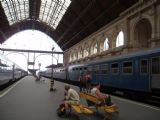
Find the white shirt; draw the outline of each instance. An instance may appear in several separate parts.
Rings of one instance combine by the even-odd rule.
[[[96,94],[97,88],[96,87],[91,89],[91,93],[92,95],[97,96]]]
[[[69,100],[75,100],[79,101],[79,96],[77,92],[73,89],[70,88],[67,93],[66,99]]]

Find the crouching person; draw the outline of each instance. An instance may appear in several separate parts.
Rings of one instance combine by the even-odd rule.
[[[71,88],[70,87],[69,85],[65,85],[64,87],[65,91],[65,96],[64,100],[65,108],[66,110],[70,110],[70,105],[74,105],[77,104],[75,105],[79,104],[79,94],[76,92],[77,91]]]
[[[102,102],[101,101],[100,105],[108,105],[109,106],[114,104],[111,102],[111,97],[109,95],[101,93],[100,90],[100,83],[95,83],[94,85],[93,83],[93,88],[91,90],[91,94],[95,96],[101,100]]]

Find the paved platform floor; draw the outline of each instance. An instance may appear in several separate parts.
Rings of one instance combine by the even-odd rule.
[[[56,109],[58,108],[59,104],[63,102],[64,90],[64,83],[56,82],[55,83],[56,89],[58,89],[54,92],[50,92],[49,90],[50,86],[50,81],[49,79],[45,79],[45,83],[44,81],[35,81],[35,80],[32,76],[28,76],[24,78],[12,89],[5,95],[0,97],[0,120],[69,120],[67,119],[73,120],[78,119],[76,115],[71,116],[73,117],[65,118],[59,118],[56,114]],[[77,87],[74,88],[77,89]]]
[[[63,102],[64,87],[63,89],[64,83],[56,82],[55,81],[55,85],[57,89],[55,92],[50,92],[49,89],[49,80],[45,78],[45,82],[43,81],[35,81],[35,80],[32,76],[28,76],[24,78],[20,81],[20,82],[7,93],[3,96],[2,94],[0,97],[0,120],[78,120],[77,116],[73,115],[72,117],[66,118],[59,118],[56,114],[56,108],[57,110],[59,104]],[[160,120],[160,109],[150,106],[135,102],[123,99],[116,97],[112,97],[112,100],[119,106],[119,110],[120,112],[118,120]],[[103,120],[102,116],[92,115],[94,116],[90,116],[84,117],[84,120],[90,119],[91,120],[95,119],[96,120]],[[73,87],[78,91],[78,87],[72,86]],[[82,102],[86,102],[84,101],[82,100]]]

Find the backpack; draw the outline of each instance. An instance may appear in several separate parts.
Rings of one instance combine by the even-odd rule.
[[[64,104],[60,104],[59,107],[56,112],[59,117],[64,117],[62,116],[66,115],[65,105]]]

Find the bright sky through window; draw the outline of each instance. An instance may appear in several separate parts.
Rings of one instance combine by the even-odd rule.
[[[13,23],[19,22],[28,18],[29,18],[29,1],[27,0],[5,0],[1,1],[1,3],[3,7],[4,11],[6,15],[10,25],[15,24]]]
[[[26,30],[21,32],[20,32],[14,35],[4,42],[1,46],[1,47],[6,48],[17,49],[21,49],[38,50],[51,51],[53,47],[55,47],[54,51],[62,52],[61,48],[55,43],[55,41],[45,34],[39,31],[33,30]],[[27,70],[27,58],[28,54],[16,53],[11,53],[5,52],[4,54],[11,60],[13,61],[24,69]],[[52,58],[51,54],[41,54],[41,56],[38,52],[36,55],[35,65],[35,69],[38,69],[39,67],[39,63],[41,63],[41,70],[45,70],[46,69],[45,67],[52,64]],[[53,59],[53,64],[57,64],[57,62],[59,63],[63,63],[63,57],[62,55],[58,55],[54,54]],[[30,59],[29,59],[32,63],[33,59],[33,54],[30,54]]]
[[[124,45],[124,33],[121,31],[120,31],[117,37],[116,42],[116,47],[118,47]]]
[[[66,11],[69,6],[71,2],[71,0],[41,0],[41,5],[40,9],[39,20],[54,28],[55,30],[61,20]]]
[[[109,49],[109,43],[108,45],[109,42],[107,37],[106,40],[105,39],[103,49],[104,51]]]

